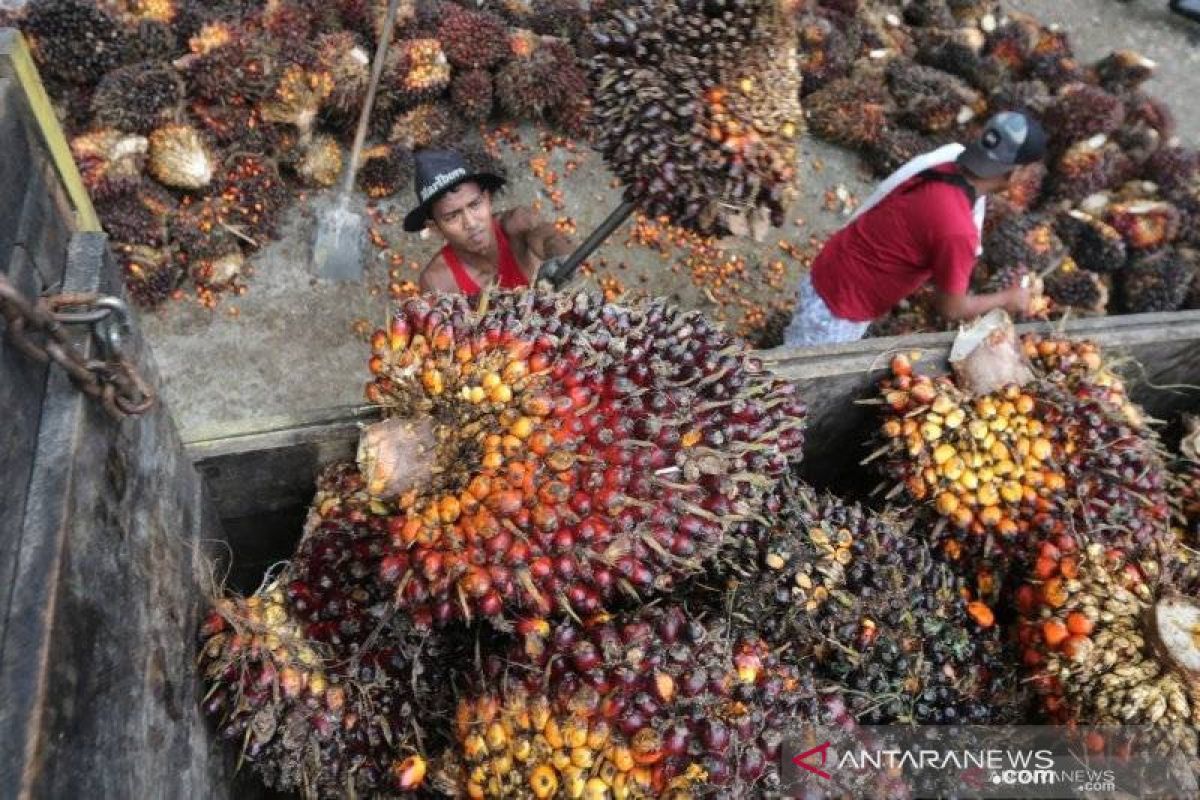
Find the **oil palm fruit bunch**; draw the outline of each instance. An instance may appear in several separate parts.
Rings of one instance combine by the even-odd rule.
[[[1126,110],[1125,122],[1113,137],[1140,167],[1148,158],[1171,141],[1174,137],[1177,124],[1174,115],[1163,101],[1150,95],[1136,91],[1122,95]]]
[[[382,144],[364,150],[361,165],[356,175],[356,183],[362,191],[372,198],[390,197],[410,185],[412,176],[412,160],[410,152],[396,145]]]
[[[995,60],[983,55],[982,50],[986,40],[982,31],[975,27],[932,28],[917,33],[917,49],[914,56],[917,63],[943,71],[959,78],[978,89],[990,91],[996,87],[1004,76],[1003,69]]]
[[[316,41],[317,65],[332,76],[333,88],[323,107],[323,117],[336,127],[349,127],[355,119],[365,97],[369,76],[370,54],[352,32],[344,30],[325,34]]]
[[[1099,346],[1088,340],[1079,340],[1030,334],[1021,336],[1022,352],[1043,379],[1081,397],[1096,398],[1119,413],[1119,418],[1141,433],[1145,428],[1145,421],[1139,409],[1129,398],[1125,384],[1105,359]]]
[[[1015,111],[1031,115],[1039,119],[1043,117],[1055,99],[1043,82],[1036,81],[1020,81],[1003,83],[992,89],[988,97],[989,109],[993,114],[1005,111]]]
[[[456,110],[470,121],[484,121],[491,115],[494,104],[493,80],[491,74],[485,70],[468,70],[456,73],[451,82],[451,101]]]
[[[297,175],[308,185],[326,187],[334,185],[340,178],[343,167],[342,148],[334,137],[322,134],[314,137],[306,147],[299,161],[295,166]]]
[[[775,0],[692,0],[682,3],[641,0],[597,13],[592,29],[596,53],[590,61],[594,95],[594,125],[598,131],[597,148],[626,188],[626,196],[650,216],[668,216],[674,224],[703,234],[764,233],[769,224],[779,226],[796,193],[795,137],[801,132],[800,77],[792,12]]]
[[[891,61],[886,68],[888,86],[899,110],[899,117],[902,122],[926,133],[938,133],[966,124],[987,107],[982,96],[960,79],[940,70],[915,64],[900,57]]]
[[[798,39],[798,55],[802,76],[801,95],[807,95],[821,88],[833,80],[847,77],[857,56],[859,38],[852,24],[839,24],[840,20],[827,15],[809,12],[797,21]]]
[[[107,73],[119,65],[128,43],[128,35],[119,21],[87,0],[33,0],[24,7],[19,23],[21,29],[29,38],[41,74],[72,84],[93,85]]]
[[[389,53],[386,74],[392,91],[396,93],[401,104],[410,105],[435,99],[449,86],[451,78],[451,67],[439,40],[431,38],[407,39],[396,43]]]
[[[105,231],[113,241],[153,247],[163,247],[167,241],[167,221],[178,203],[169,192],[148,182],[138,188],[97,200],[95,206]]]
[[[102,128],[73,137],[70,142],[71,153],[80,171],[84,185],[93,199],[100,200],[135,190],[140,183],[149,148],[147,137],[123,133],[113,128]]]
[[[1179,310],[1187,299],[1195,273],[1190,263],[1174,248],[1167,248],[1135,259],[1118,276],[1118,287],[1121,304],[1127,313],[1147,313]]]
[[[105,75],[100,81],[92,100],[93,119],[100,127],[109,127],[126,132],[146,135],[164,121],[164,116],[174,109],[183,97],[183,84],[178,74],[167,62],[144,62],[117,69]]]
[[[1043,274],[1058,267],[1066,256],[1066,249],[1056,233],[1050,220],[1039,215],[1015,215],[1007,218],[988,231],[983,242],[984,255],[989,265],[995,270],[1024,268],[1035,274]]]
[[[145,308],[156,308],[169,299],[179,285],[183,276],[182,271],[170,251],[160,248],[114,241],[111,245],[115,257],[122,270],[128,294],[138,306]]]
[[[485,616],[500,625],[511,612],[597,612],[615,599],[666,591],[677,578],[699,571],[737,524],[756,512],[772,482],[800,455],[805,407],[792,386],[772,379],[746,349],[695,313],[684,314],[658,300],[630,306],[608,305],[584,293],[562,296],[533,292],[491,296],[488,310],[478,313],[461,297],[408,300],[397,309],[388,329],[374,333],[367,398],[396,419],[431,420],[433,432],[408,440],[429,450],[420,460],[427,472],[393,485],[385,471],[373,470],[370,440],[360,455],[370,487],[385,486],[398,498],[390,550],[381,567],[384,581],[396,587],[396,601],[423,622]]]
[[[542,35],[551,36],[573,42],[584,39],[589,21],[589,11],[577,0],[533,0],[530,7],[529,25],[534,32]]]
[[[149,148],[146,165],[148,173],[155,179],[166,186],[187,190],[198,190],[207,187],[211,182],[217,169],[216,154],[196,128],[188,124],[170,123],[154,130],[148,137]]]
[[[778,758],[787,725],[799,719],[819,720],[828,713],[817,698],[811,678],[756,635],[690,614],[682,607],[670,605],[622,617],[596,616],[582,624],[567,620],[552,627],[542,620],[523,622],[524,645],[507,659],[489,658],[481,688],[460,702],[455,720],[455,744],[445,778],[457,795],[475,798],[765,797],[779,791]]]
[[[446,3],[441,8],[436,37],[441,44],[450,63],[461,69],[488,69],[494,67],[508,55],[506,26],[500,18],[488,12],[473,10],[451,3]]]
[[[1056,161],[1052,170],[1052,191],[1060,198],[1077,202],[1097,192],[1122,183],[1133,170],[1132,160],[1120,149],[1118,144],[1102,134],[1071,145]]]
[[[936,138],[904,126],[889,126],[884,128],[877,140],[866,145],[863,155],[864,160],[875,174],[881,177],[889,175],[904,164],[919,155],[930,151],[945,143]]]
[[[1060,153],[1071,145],[1098,135],[1112,135],[1121,127],[1125,118],[1125,108],[1120,98],[1107,92],[1099,87],[1080,82],[1064,87],[1047,110],[1045,120],[1054,145]]]
[[[1084,315],[1105,313],[1109,295],[1108,287],[1100,277],[1091,271],[1080,269],[1073,259],[1068,257],[1056,271],[1045,279],[1044,286],[1045,294],[1057,310],[1069,308]]]
[[[1055,221],[1055,230],[1066,245],[1074,261],[1082,268],[1092,272],[1108,275],[1116,273],[1126,265],[1128,255],[1125,241],[1120,232],[1102,220],[1076,209],[1059,214]]]
[[[236,229],[241,234],[260,244],[276,234],[282,213],[290,197],[274,163],[260,154],[247,153],[235,155],[226,160],[215,180],[217,204],[221,222]]]
[[[1200,419],[1191,415],[1184,415],[1183,424],[1185,430],[1179,446],[1179,455],[1173,466],[1173,475],[1176,495],[1181,499],[1179,510],[1185,533],[1185,543],[1194,549],[1200,540],[1200,436],[1197,432],[1200,428]]]
[[[1104,90],[1118,94],[1122,92],[1136,89],[1155,75],[1158,65],[1152,60],[1132,50],[1123,49],[1114,51],[1094,64],[1091,69],[1100,85]]]
[[[1194,600],[1178,594],[1155,561],[1138,562],[1095,542],[1070,552],[1043,545],[1036,572],[1018,589],[1019,640],[1024,650],[1023,662],[1031,669],[1045,715],[1057,722],[1110,726],[1125,725],[1152,726],[1143,744],[1194,757],[1197,753],[1196,725],[1200,722],[1200,693],[1195,672],[1200,660],[1197,650],[1197,609]]]
[[[806,99],[806,118],[813,133],[829,141],[852,148],[870,147],[882,141],[890,127],[889,116],[894,106],[885,84],[879,80],[847,78],[835,80]]]
[[[265,40],[251,33],[235,29],[229,36],[229,41],[187,58],[184,69],[190,95],[209,101],[242,104],[254,104],[265,99],[277,84],[277,72],[281,66],[278,52]]]
[[[1162,148],[1151,156],[1143,166],[1145,177],[1154,182],[1168,198],[1195,185],[1200,177],[1200,151],[1190,148],[1176,145]]]
[[[1173,242],[1179,234],[1181,217],[1177,208],[1165,201],[1135,201],[1111,204],[1105,209],[1104,220],[1121,234],[1130,250],[1136,253],[1158,249]]]
[[[439,100],[418,105],[401,113],[396,117],[388,134],[388,141],[408,151],[450,143],[456,140],[462,133],[462,120],[446,101]]]
[[[244,259],[238,239],[222,220],[221,201],[210,198],[194,201],[186,197],[179,210],[169,218],[169,236],[175,260],[198,282],[210,286],[218,286],[229,283],[240,274]]]
[[[307,69],[297,64],[290,64],[278,72],[275,85],[258,106],[262,119],[269,123],[294,126],[303,137],[310,136],[316,123],[323,104],[333,91],[333,74],[320,69]]]
[[[220,737],[241,747],[240,757],[267,786],[282,791],[302,791],[315,798],[378,793],[396,794],[419,789],[425,782],[428,763],[421,732],[411,714],[417,707],[428,713],[450,714],[443,673],[435,679],[421,665],[446,656],[427,640],[402,627],[390,627],[373,647],[359,651],[353,660],[341,659],[330,646],[308,639],[286,596],[282,578],[249,597],[226,596],[218,599],[200,627],[200,668],[207,690],[202,704],[207,715],[215,721]]]

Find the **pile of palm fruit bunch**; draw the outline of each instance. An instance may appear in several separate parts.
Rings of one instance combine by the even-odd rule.
[[[1009,13],[995,0],[931,0],[927,2],[821,2],[799,17],[799,44],[808,127],[816,136],[858,151],[875,174],[884,176],[912,157],[946,143],[971,141],[990,114],[1013,109],[1040,118],[1052,138],[1046,163],[1021,169],[1007,192],[989,198],[981,263],[975,273],[975,291],[1005,288],[1025,274],[1042,279],[1044,299],[1032,309],[1031,317],[1165,311],[1199,307],[1200,291],[1193,291],[1200,203],[1200,153],[1178,143],[1171,109],[1143,87],[1157,66],[1137,53],[1121,49],[1089,65],[1076,60],[1066,31],[1023,14]],[[943,328],[931,302],[917,302],[876,324],[872,331],[891,335]]]
[[[986,605],[1015,636],[1015,654],[1036,697],[1036,719],[1076,726],[1151,725],[1150,746],[1198,758],[1196,726],[1200,721],[1195,676],[1200,657],[1196,649],[1196,563],[1179,521],[1188,501],[1177,488],[1191,470],[1176,470],[1157,436],[1094,344],[1028,335],[1016,347],[1031,367],[1031,380],[983,392],[970,392],[960,371],[950,378],[919,374],[907,357],[898,355],[880,389],[882,447],[874,453],[893,496],[913,506],[909,518],[927,527],[934,554],[964,580],[973,604]],[[1132,743],[1097,735],[1087,746],[1126,753]]]
[[[154,307],[182,288],[191,287],[205,304],[245,286],[246,258],[277,235],[282,216],[295,195],[333,185],[341,175],[365,91],[386,1],[245,0],[32,0],[6,19],[26,34],[104,227],[125,270],[130,295],[142,306]],[[421,147],[452,144],[495,171],[476,128],[490,118],[534,119],[574,134],[583,134],[590,105],[588,75],[574,47],[588,12],[573,0],[561,0],[493,11],[442,0],[404,0],[372,116],[372,139],[358,174],[359,187],[373,199],[391,195],[411,184],[411,150]]]
[[[797,193],[795,142],[803,123],[799,101],[800,73],[796,55],[795,4],[784,0],[691,0],[675,3],[641,0],[615,6],[597,17],[592,36],[595,53],[589,64],[596,88],[594,121],[598,129],[596,147],[624,186],[627,199],[635,201],[649,217],[667,216],[674,224],[705,235],[751,234],[760,240],[770,226],[783,225],[785,212]]]

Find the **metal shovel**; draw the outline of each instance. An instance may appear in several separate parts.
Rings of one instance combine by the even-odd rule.
[[[391,41],[400,0],[389,0],[386,16],[374,56],[369,84],[340,190],[333,199],[317,210],[317,222],[312,253],[312,260],[319,277],[340,281],[356,281],[362,279],[364,256],[367,246],[367,225],[363,203],[353,196],[354,181],[367,132],[371,113],[389,45]]]

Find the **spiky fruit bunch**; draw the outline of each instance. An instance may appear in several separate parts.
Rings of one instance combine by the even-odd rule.
[[[1017,601],[1023,620],[1019,631],[1025,662],[1034,672],[1033,684],[1042,693],[1042,708],[1050,719],[1065,723],[1112,726],[1154,726],[1148,736],[1139,733],[1142,744],[1195,756],[1197,749],[1196,725],[1200,722],[1200,692],[1191,673],[1197,663],[1194,601],[1183,599],[1162,578],[1157,562],[1137,562],[1094,542],[1071,552],[1043,545],[1038,570],[1018,592]]]
[[[1179,233],[1181,217],[1179,210],[1170,203],[1163,201],[1139,200],[1130,202],[1115,203],[1108,206],[1104,215],[1104,221],[1120,233],[1130,250],[1143,252],[1158,249],[1174,241]]]
[[[619,597],[665,591],[678,577],[697,571],[733,528],[759,507],[766,489],[801,451],[804,406],[790,385],[773,380],[747,352],[697,314],[682,314],[658,300],[629,307],[603,304],[587,295],[558,296],[536,293],[494,295],[487,313],[477,314],[462,297],[407,301],[397,310],[389,330],[376,332],[367,397],[398,417],[429,417],[434,424],[432,452],[423,460],[434,473],[409,479],[393,523],[392,549],[383,567],[385,581],[398,587],[396,601],[423,620],[481,616],[500,621],[510,611],[593,613]]]
[[[994,113],[1013,111],[1024,113],[1039,119],[1043,116],[1055,99],[1043,82],[1037,81],[1019,81],[998,85],[988,96],[989,112]]]
[[[1066,255],[1066,248],[1058,237],[1050,221],[1038,215],[1020,215],[1007,218],[988,231],[983,243],[985,260],[996,270],[1023,268],[1040,275],[1058,266]]]
[[[779,790],[778,759],[781,741],[789,724],[800,718],[817,721],[829,716],[815,696],[811,678],[752,633],[741,634],[719,623],[702,620],[677,606],[647,609],[625,618],[597,617],[582,625],[566,621],[552,629],[543,622],[526,623],[525,646],[507,661],[490,659],[485,689],[459,704],[455,728],[457,744],[450,773],[459,792],[469,797],[510,798],[631,797],[692,797],[717,792],[726,797],[762,797]]]
[[[928,135],[903,126],[888,126],[883,129],[878,139],[865,145],[863,157],[874,173],[880,177],[889,175],[901,166],[917,156],[929,152],[944,143]]]
[[[131,244],[161,247],[167,242],[167,219],[175,209],[176,201],[168,192],[147,182],[136,189],[96,200],[96,210],[104,228],[112,240]]]
[[[438,655],[423,651],[422,641],[395,621],[376,646],[349,660],[327,645],[306,638],[303,625],[288,602],[282,578],[248,598],[222,597],[201,625],[201,671],[208,688],[202,707],[217,722],[220,737],[241,747],[241,756],[267,786],[283,791],[302,790],[321,797],[380,792],[394,793],[417,790],[424,782],[427,765],[420,735],[410,722],[413,707],[437,713],[438,682],[416,665]]]
[[[1122,183],[1133,171],[1133,164],[1117,144],[1102,134],[1070,146],[1058,159],[1052,171],[1052,188],[1054,193],[1061,198],[1077,202],[1108,187]]]
[[[1093,65],[1092,69],[1102,88],[1114,94],[1135,89],[1154,76],[1158,65],[1153,61],[1132,50],[1122,49],[1112,52]]]
[[[125,193],[136,188],[140,182],[149,147],[148,140],[142,136],[124,134],[114,129],[99,129],[73,138],[70,143],[71,153],[80,171],[83,182],[90,195],[97,200]]]
[[[138,306],[150,309],[158,307],[170,297],[180,283],[182,271],[170,252],[158,248],[114,241],[112,245],[113,253],[122,269],[127,292]]]
[[[447,2],[441,12],[437,36],[451,64],[461,69],[488,69],[496,65],[508,55],[507,32],[505,25],[499,17],[484,11],[475,11]]]
[[[279,63],[278,53],[261,40],[247,34],[237,36],[231,41],[197,55],[187,63],[185,75],[192,95],[201,99],[216,102],[253,104],[265,99],[276,86]]]
[[[220,221],[257,243],[274,235],[277,230],[282,213],[289,199],[289,192],[280,177],[276,165],[270,160],[257,154],[237,154],[226,161],[216,179],[216,198]]]
[[[147,134],[163,121],[164,115],[175,107],[181,99],[183,86],[175,70],[166,62],[142,62],[111,71],[101,80],[92,99],[93,118],[98,125],[132,133]]]
[[[1096,273],[1077,267],[1072,259],[1068,259],[1067,263],[1045,280],[1045,293],[1058,308],[1070,308],[1085,314],[1103,314],[1106,310],[1109,294],[1107,287]]]
[[[798,46],[797,53],[802,74],[801,90],[803,95],[808,95],[834,80],[848,76],[856,57],[859,41],[852,25],[842,25],[827,15],[807,14],[798,21]]]
[[[1177,124],[1175,116],[1165,102],[1157,98],[1135,90],[1122,96],[1127,110],[1125,122],[1121,129],[1114,134],[1114,139],[1140,164],[1170,142],[1175,138]]]
[[[320,68],[332,76],[333,88],[324,105],[323,113],[336,125],[345,125],[355,118],[364,100],[369,79],[371,55],[349,30],[322,35],[316,42],[317,60]]]
[[[166,186],[189,190],[201,189],[209,185],[216,169],[216,156],[197,129],[189,125],[172,123],[155,129],[149,136],[149,149],[146,167],[150,175]]]
[[[1039,27],[1036,21],[1027,15],[1018,14],[1012,15],[1001,25],[988,34],[985,52],[997,60],[1013,73],[1019,75],[1026,71],[1028,59],[1032,56],[1039,34]]]
[[[358,187],[371,198],[379,198],[390,197],[410,185],[412,176],[411,156],[409,152],[399,147],[387,144],[375,146],[364,151],[361,165],[355,177]]]
[[[1012,172],[1008,187],[999,195],[1010,203],[1014,209],[1024,212],[1040,204],[1044,187],[1049,173],[1042,162],[1036,162],[1019,167]]]
[[[1025,285],[1031,289],[1031,296],[1029,304],[1022,312],[1014,314],[1013,318],[1019,322],[1049,319],[1055,310],[1044,292],[1044,280],[1036,270],[1024,263],[1003,266],[992,266],[992,260],[987,260],[988,270],[975,270],[971,279],[971,286],[974,291],[990,294],[1003,291],[1016,286]],[[1020,216],[1014,211],[997,222],[993,228],[998,227]]]
[[[868,147],[882,141],[885,131],[890,129],[887,116],[892,109],[891,97],[882,81],[862,80],[847,78],[834,81],[823,89],[808,96],[806,103],[806,116],[811,131],[823,139],[852,148]]]
[[[1125,241],[1120,232],[1102,220],[1078,210],[1070,210],[1059,215],[1055,222],[1055,229],[1068,248],[1074,261],[1083,269],[1102,274],[1114,274],[1126,265],[1127,253]]]
[[[1178,310],[1182,307],[1188,295],[1194,276],[1191,266],[1174,248],[1167,248],[1158,252],[1135,259],[1118,276],[1118,286],[1121,303],[1127,313],[1146,313]]]
[[[1121,127],[1125,119],[1125,108],[1120,98],[1096,86],[1084,83],[1076,83],[1063,88],[1046,111],[1045,118],[1046,129],[1050,134],[1052,144],[1061,152],[1073,145],[1096,136],[1113,134]]]
[[[457,73],[451,83],[451,101],[455,109],[466,119],[472,121],[484,121],[491,115],[494,101],[492,76],[485,70],[468,70]]]
[[[451,80],[451,68],[441,43],[436,38],[405,39],[395,44],[389,55],[387,70],[388,80],[402,103],[411,104],[423,102],[434,99],[446,89]]]
[[[736,4],[665,3],[660,0],[639,0],[619,8],[606,8],[592,27],[597,52],[591,61],[598,149],[626,187],[626,197],[637,202],[648,216],[668,216],[675,224],[703,234],[744,233],[764,234],[769,224],[782,225],[784,212],[796,195],[795,137],[801,132],[800,77],[792,19],[770,0],[751,0]]]
[[[1171,146],[1162,148],[1150,156],[1143,165],[1144,176],[1158,185],[1166,197],[1171,197],[1194,186],[1200,185],[1200,151],[1182,146]]]
[[[889,64],[886,71],[888,86],[898,108],[901,121],[924,132],[931,133],[943,132],[968,122],[985,109],[983,98],[962,80],[940,70],[917,65],[904,59],[896,59]]]
[[[189,115],[206,138],[222,148],[233,145],[238,149],[254,150],[266,145],[269,135],[269,126],[262,120],[257,108],[241,104],[229,104],[199,100],[194,100],[188,103]]]
[[[209,286],[221,286],[236,278],[244,264],[244,259],[238,239],[223,220],[221,201],[208,198],[198,203],[186,202],[169,220],[169,231],[176,261],[196,282]]]
[[[538,34],[556,37],[567,41],[574,42],[581,40],[586,32],[589,20],[589,11],[577,0],[532,0],[529,24],[531,29]]]
[[[556,86],[552,82],[552,74],[557,64],[539,46],[528,58],[517,58],[507,63],[495,73],[495,93],[500,106],[507,114],[521,120],[535,120],[545,118],[550,108],[562,100],[555,90]]]
[[[25,6],[19,25],[29,38],[41,74],[70,83],[85,85],[93,85],[119,64],[127,46],[127,36],[118,21],[88,0],[33,0]]]
[[[265,122],[294,126],[303,136],[312,131],[325,100],[333,91],[333,79],[331,73],[318,69],[314,70],[291,64],[278,73],[276,82],[270,92],[259,105],[260,115]]]
[[[389,141],[409,151],[454,142],[462,133],[462,120],[445,100],[422,104],[400,114],[393,124],[388,137]]]
[[[146,61],[172,61],[184,51],[172,25],[154,20],[142,20],[134,26],[128,37],[125,52],[120,59],[121,63],[131,64]]]
[[[327,135],[321,135],[314,138],[305,149],[302,158],[296,166],[296,172],[308,185],[327,187],[334,185],[341,175],[343,167],[342,149],[336,139]]]

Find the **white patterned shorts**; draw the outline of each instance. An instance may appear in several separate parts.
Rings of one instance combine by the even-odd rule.
[[[849,342],[861,339],[869,326],[869,322],[856,322],[836,317],[816,291],[811,280],[811,275],[806,273],[801,280],[797,308],[789,325],[785,332],[785,346],[813,346]]]

